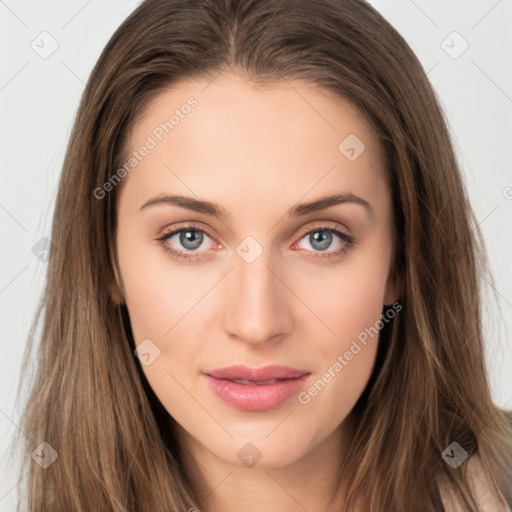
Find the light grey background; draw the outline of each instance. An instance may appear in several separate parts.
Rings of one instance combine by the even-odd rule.
[[[22,369],[20,364],[30,323],[40,297],[46,266],[31,252],[34,246],[44,235],[49,237],[56,190],[67,141],[81,94],[88,76],[103,47],[123,19],[138,5],[138,1],[61,0],[41,1],[0,0],[0,46],[3,50],[0,66],[0,177],[0,232],[2,243],[0,266],[1,341],[0,347],[0,507],[2,511],[14,510],[18,479],[16,468],[7,457],[7,449],[18,422],[20,404],[15,403],[15,394]],[[499,299],[490,305],[485,321],[487,342],[486,351],[494,399],[501,406],[512,409],[512,231],[510,225],[512,216],[512,0],[372,0],[372,4],[399,30],[419,57],[435,88],[448,118],[473,205],[485,237],[497,288],[485,287]],[[58,44],[56,51],[45,59],[39,53],[51,50],[52,44]]]

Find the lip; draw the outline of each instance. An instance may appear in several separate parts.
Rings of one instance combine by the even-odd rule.
[[[240,410],[249,411],[264,411],[274,409],[285,403],[301,389],[310,372],[283,366],[272,365],[259,368],[253,368],[241,365],[237,365],[204,372],[210,386],[216,395],[228,404]],[[245,382],[234,382],[240,380]]]

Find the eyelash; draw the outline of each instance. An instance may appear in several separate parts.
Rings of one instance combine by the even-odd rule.
[[[357,242],[353,237],[334,228],[326,225],[318,225],[303,233],[293,245],[294,245],[304,238],[305,236],[315,232],[325,231],[333,233],[339,237],[343,243],[342,247],[335,251],[326,252],[314,251],[306,251],[315,253],[307,257],[315,259],[320,258],[326,260],[348,253]],[[204,233],[213,239],[212,235],[207,231],[192,224],[165,232],[162,236],[155,239],[162,245],[164,250],[170,254],[174,259],[178,260],[182,259],[192,261],[202,257],[200,253],[188,253],[184,251],[178,251],[170,247],[165,242],[175,234],[186,231],[194,231]]]

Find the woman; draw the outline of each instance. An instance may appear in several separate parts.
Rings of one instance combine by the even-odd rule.
[[[28,491],[30,510],[203,511],[456,511],[505,511],[512,502],[512,429],[505,412],[492,403],[484,365],[478,274],[484,271],[484,252],[439,104],[420,64],[403,39],[372,7],[361,1],[144,0],[118,29],[105,48],[86,86],[68,147],[55,210],[47,284],[39,316],[44,315],[39,364],[23,426],[31,441],[26,448],[32,455]]]

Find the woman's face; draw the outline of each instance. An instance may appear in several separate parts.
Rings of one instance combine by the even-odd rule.
[[[382,307],[396,299],[390,272],[393,242],[391,197],[378,140],[351,104],[318,87],[301,81],[284,81],[261,89],[234,75],[222,75],[214,81],[184,81],[153,99],[128,139],[131,159],[119,189],[117,248],[119,267],[124,295],[113,285],[113,299],[126,302],[142,368],[159,401],[179,424],[183,442],[198,455],[217,457],[230,464],[269,467],[286,466],[336,438],[344,421],[365,388],[375,360]]]

